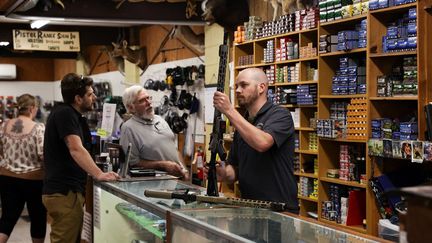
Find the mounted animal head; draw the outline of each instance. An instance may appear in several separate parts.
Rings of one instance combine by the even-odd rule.
[[[273,14],[273,21],[277,20],[276,19],[279,7],[283,8],[282,9],[282,14],[285,15],[291,13],[293,13],[298,10],[304,9],[308,9],[317,5],[317,0],[264,0],[264,2],[270,2],[271,5],[274,11]]]
[[[203,55],[205,50],[204,39],[204,33],[198,34],[195,33],[190,26],[175,26],[171,34],[170,35],[171,38],[175,38],[179,39],[182,43],[199,55]]]
[[[238,25],[243,25],[244,22],[248,21],[249,15],[249,5],[247,0],[204,0],[201,5],[203,11],[202,18],[210,24],[217,23],[228,31],[234,31]]]
[[[113,43],[112,44],[114,48],[111,52],[110,56],[115,58],[116,57],[122,57],[130,62],[135,64],[143,70],[144,70],[147,64],[147,57],[146,48],[144,47],[139,47],[139,49],[135,50],[131,49],[128,45],[126,40],[124,40],[119,43],[121,44]]]

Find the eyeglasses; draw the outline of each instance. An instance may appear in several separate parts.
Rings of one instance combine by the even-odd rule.
[[[152,96],[148,96],[144,97],[134,102],[138,104],[143,104],[145,102],[150,103],[152,100],[153,99]]]

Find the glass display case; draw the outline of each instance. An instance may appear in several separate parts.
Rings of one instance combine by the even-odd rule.
[[[262,209],[248,208],[217,208],[211,209],[182,210],[168,213],[167,237],[167,241],[173,243],[182,242],[258,242],[262,243],[297,242],[321,242],[325,243],[335,242],[339,243],[350,242],[360,242],[364,243],[379,242],[367,238],[337,230],[287,215]]]
[[[113,242],[137,243],[142,242],[165,242],[165,237],[166,213],[171,210],[193,208],[198,207],[203,209],[210,205],[193,203],[186,204],[182,201],[177,199],[170,199],[149,198],[144,196],[144,190],[148,189],[180,192],[188,190],[197,194],[205,194],[205,188],[201,188],[193,185],[189,185],[177,180],[149,180],[147,181],[121,182],[109,182],[95,183],[93,189],[93,234],[94,242],[102,242],[106,243]]]

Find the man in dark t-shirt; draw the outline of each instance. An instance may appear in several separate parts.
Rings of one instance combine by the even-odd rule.
[[[113,172],[104,173],[97,167],[88,151],[90,149],[91,139],[90,131],[86,120],[82,114],[88,111],[92,110],[96,97],[93,92],[92,86],[93,80],[89,78],[70,73],[65,76],[61,82],[61,91],[65,104],[59,105],[53,109],[47,121],[44,138],[44,171],[45,173],[43,191],[43,202],[47,210],[48,214],[52,219],[50,238],[52,243],[57,242],[79,242],[82,225],[83,215],[82,207],[84,202],[84,195],[87,173],[94,177],[97,180],[102,180],[106,181],[118,179],[118,175]]]
[[[242,198],[286,203],[288,211],[298,214],[297,186],[293,169],[295,141],[295,130],[291,115],[288,110],[273,104],[267,100],[268,81],[264,72],[257,68],[249,68],[240,72],[235,82],[236,97],[239,105],[247,110],[244,118],[230,103],[228,96],[220,92],[215,92],[213,100],[214,106],[230,120],[230,124],[236,129],[227,162],[226,166],[217,168],[218,180],[231,183],[238,179]]]

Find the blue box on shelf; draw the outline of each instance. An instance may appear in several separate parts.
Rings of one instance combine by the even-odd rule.
[[[400,128],[400,132],[403,133],[408,133],[412,134],[413,133],[417,133],[418,131],[418,126],[416,122],[401,122],[399,126]]]
[[[412,134],[402,133],[401,131],[400,136],[400,140],[417,140],[417,134]]]
[[[416,8],[410,8],[408,11],[408,19],[413,20],[417,19],[417,15]]]
[[[389,1],[387,0],[379,0],[378,3],[378,8],[385,8],[389,7]]]
[[[410,49],[416,49],[417,45],[417,37],[415,36],[411,37],[408,37],[407,40],[407,48]]]

